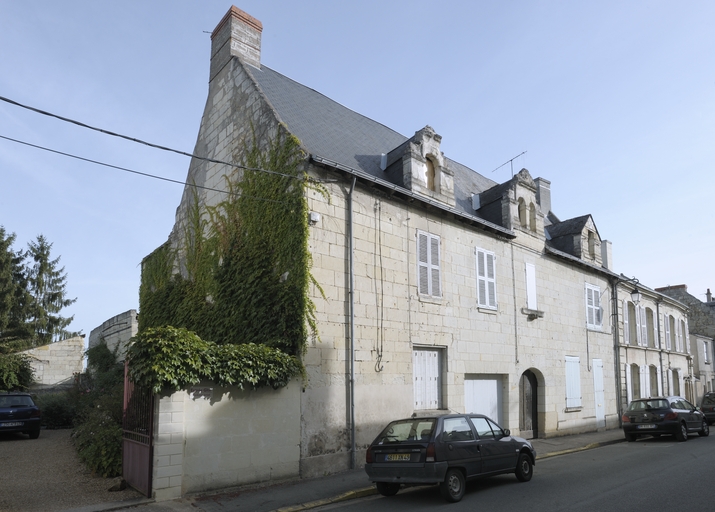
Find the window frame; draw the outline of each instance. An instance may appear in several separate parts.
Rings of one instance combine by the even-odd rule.
[[[418,295],[440,299],[443,295],[442,290],[441,268],[440,264],[441,260],[441,240],[439,236],[422,230],[417,230],[416,238],[417,280]],[[427,279],[426,285],[428,290],[424,290],[422,275],[423,269],[426,273]],[[435,294],[434,286],[435,284],[435,271],[436,273],[436,282],[438,289]],[[435,248],[436,243],[436,255],[437,263],[434,262],[435,256],[434,252]],[[426,249],[423,245],[423,237],[426,241]],[[423,260],[423,247],[425,254],[426,260]]]
[[[580,376],[580,356],[567,356],[565,358],[565,387],[566,409],[580,409],[582,406],[582,400]]]
[[[588,329],[603,331],[603,309],[602,307],[600,287],[585,282],[585,290],[586,322]],[[598,323],[590,323],[589,319],[591,315],[588,314],[590,310],[594,312],[593,315],[594,321],[596,318],[596,312],[598,317]],[[593,305],[589,305],[589,292],[591,292],[591,297],[597,298],[598,305],[593,300]]]
[[[477,303],[478,307],[487,309],[498,310],[497,286],[496,279],[497,275],[496,268],[497,257],[493,251],[489,251],[475,246],[475,262],[477,297]],[[483,257],[484,265],[484,275],[480,275],[480,262]],[[491,268],[493,274],[489,277],[489,257],[491,257],[492,263]],[[481,283],[484,283],[484,288],[482,292]],[[493,293],[489,292],[493,289]]]

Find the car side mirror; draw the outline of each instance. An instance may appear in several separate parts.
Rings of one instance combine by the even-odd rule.
[[[511,433],[509,429],[504,429],[504,433],[506,437],[507,437],[511,435]]]

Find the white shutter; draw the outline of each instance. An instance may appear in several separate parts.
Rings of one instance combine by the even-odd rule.
[[[641,386],[641,397],[650,397],[650,373],[648,365],[644,365],[639,368],[640,372]]]
[[[641,306],[635,306],[636,335],[637,345],[642,346],[643,345],[642,336],[642,329]]]
[[[647,327],[647,323],[646,308],[642,306],[639,306],[641,317],[641,342],[642,346],[647,347],[648,345]]]
[[[495,257],[493,253],[486,253],[487,269],[487,279],[488,299],[488,303],[489,307],[496,308],[497,304],[496,292]]]
[[[630,364],[624,364],[625,372],[626,389],[627,397],[627,406],[632,400],[632,392],[631,373]]]
[[[439,355],[437,351],[426,351],[427,357],[427,377],[426,381],[427,387],[426,400],[427,409],[435,410],[439,408]]]
[[[495,263],[496,259],[494,254],[477,248],[476,253],[477,259],[476,263],[477,267],[477,301],[479,306],[489,308],[497,308],[496,283],[496,274]]]
[[[414,410],[420,410],[425,409],[425,392],[426,388],[425,384],[426,376],[426,369],[425,364],[424,351],[413,351],[413,362],[414,384]]]
[[[686,350],[689,355],[691,352],[691,348],[689,335],[689,331],[687,317],[684,321],[684,333],[686,345]]]
[[[427,234],[419,232],[418,237],[418,282],[419,294],[429,295],[429,259],[428,248],[429,238]]]
[[[673,373],[672,369],[668,369],[667,372],[667,387],[668,387],[667,391],[665,391],[664,395],[669,395],[673,393],[674,389],[673,388]]]
[[[663,379],[662,372],[660,367],[656,367],[657,375],[658,389],[658,393],[661,397],[662,396],[666,394],[663,387]]]
[[[527,308],[533,310],[538,310],[537,304],[536,285],[535,266],[530,263],[525,263],[526,278],[527,300]]]
[[[417,241],[418,263],[418,292],[423,295],[430,295],[441,298],[440,252],[440,241],[439,237],[425,232],[418,231]]]
[[[600,289],[593,289],[594,314],[595,320],[595,326],[602,327],[602,312],[600,300]]]
[[[670,322],[667,314],[663,314],[664,320],[664,326],[665,334],[666,346],[666,350],[671,350],[672,345],[671,341]],[[668,382],[670,383],[670,379]]]
[[[587,318],[587,322],[588,326],[595,326],[595,321],[593,309],[594,308],[593,293],[593,289],[587,286],[586,289],[586,296]]]
[[[624,340],[625,344],[630,344],[630,335],[628,301],[624,299],[623,304],[623,314],[624,336]]]
[[[579,357],[571,356],[566,356],[566,407],[570,408],[581,407],[581,395]]]

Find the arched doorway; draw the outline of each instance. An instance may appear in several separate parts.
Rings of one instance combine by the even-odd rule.
[[[521,437],[528,439],[538,438],[538,384],[536,376],[531,370],[526,370],[522,375],[520,379],[520,404],[519,425]]]

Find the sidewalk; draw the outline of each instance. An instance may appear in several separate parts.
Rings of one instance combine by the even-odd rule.
[[[375,486],[370,483],[362,468],[320,478],[305,480],[294,480],[283,483],[260,487],[226,489],[216,493],[193,495],[185,498],[157,503],[147,499],[113,503],[108,503],[103,506],[87,507],[64,512],[128,511],[141,512],[206,512],[231,511],[270,512],[274,511],[291,512],[306,510],[331,503],[376,494]],[[535,440],[531,441],[537,453],[537,472],[538,461],[546,458],[621,442],[625,440],[621,428],[607,431]]]

